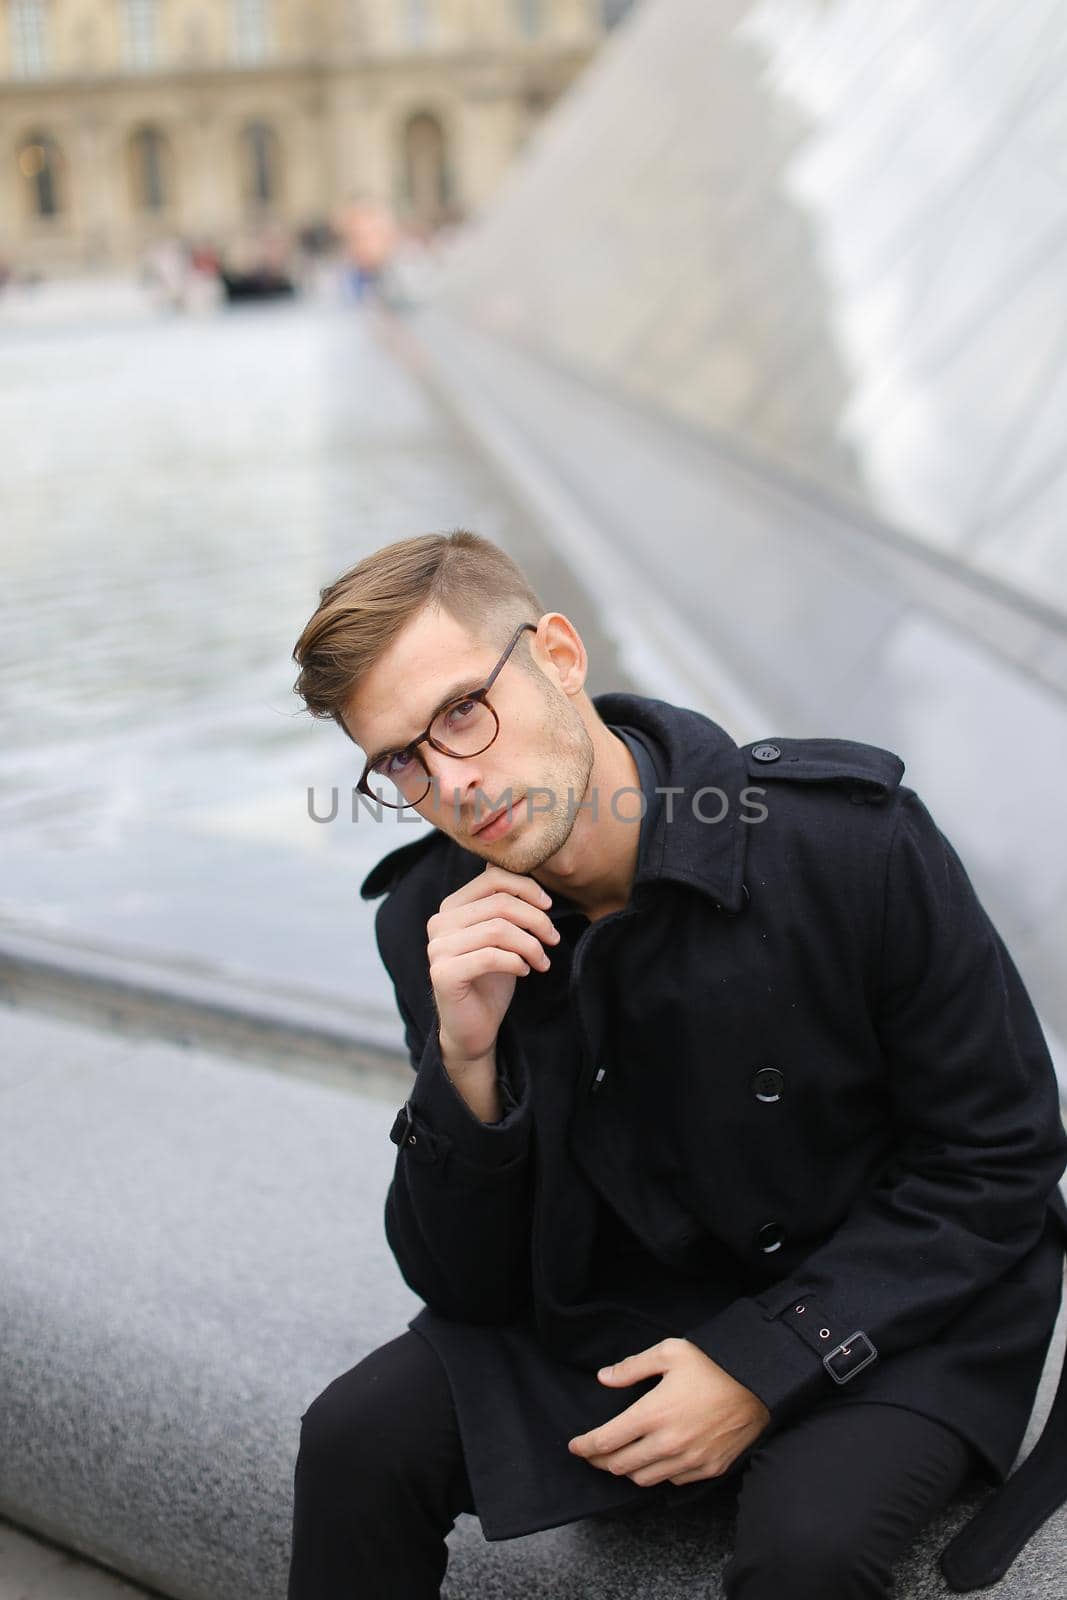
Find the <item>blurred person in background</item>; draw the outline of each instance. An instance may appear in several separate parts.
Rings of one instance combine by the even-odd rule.
[[[358,304],[375,297],[396,244],[396,229],[391,212],[379,199],[357,194],[340,210],[333,225],[341,241],[344,279],[348,296]]]
[[[189,275],[185,298],[185,307],[192,313],[213,311],[222,303],[225,297],[221,274],[221,258],[214,244],[207,240],[199,240],[191,246],[189,253]]]
[[[146,250],[141,266],[141,277],[151,285],[160,304],[171,310],[180,311],[185,309],[191,271],[189,250],[183,241],[176,237],[167,237],[157,241]]]

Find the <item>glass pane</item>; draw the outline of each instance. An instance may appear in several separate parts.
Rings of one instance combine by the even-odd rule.
[[[19,77],[32,77],[42,75],[47,67],[46,51],[44,0],[11,0],[10,13],[10,41],[12,74]]]
[[[152,67],[156,61],[157,27],[157,15],[156,0],[125,0],[124,15],[124,52],[127,65],[138,70]]]
[[[266,59],[270,52],[270,21],[266,0],[233,0],[233,45],[235,58],[242,63],[251,63]]]

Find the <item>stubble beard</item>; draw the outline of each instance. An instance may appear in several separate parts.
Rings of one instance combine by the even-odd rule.
[[[554,770],[544,785],[530,785],[530,791],[515,802],[513,815],[524,827],[523,835],[514,839],[509,834],[477,851],[490,861],[518,874],[530,874],[561,850],[572,833],[579,814],[577,807],[585,797],[595,758],[593,742],[579,713],[556,688],[545,684],[546,714],[542,728],[546,748],[551,750]]]

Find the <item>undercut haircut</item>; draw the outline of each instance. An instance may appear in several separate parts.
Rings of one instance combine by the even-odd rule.
[[[475,638],[503,649],[521,622],[537,623],[546,610],[518,565],[499,546],[469,530],[457,529],[447,534],[428,534],[395,542],[372,553],[320,591],[319,605],[306,624],[291,654],[300,669],[293,687],[313,717],[333,720],[351,738],[340,714],[360,682],[411,619],[428,605],[444,610]],[[513,658],[526,670],[538,672],[524,633]]]

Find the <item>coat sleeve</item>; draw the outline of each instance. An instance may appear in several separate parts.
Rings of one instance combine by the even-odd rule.
[[[392,980],[415,1080],[411,1095],[394,1124],[394,1139],[406,1133],[397,1151],[394,1172],[385,1203],[385,1233],[405,1282],[432,1308],[449,1318],[485,1323],[512,1321],[530,1298],[531,1162],[532,1111],[524,1058],[507,1015],[498,1040],[498,1072],[505,1115],[495,1124],[481,1123],[455,1087],[442,1062],[428,972],[424,959],[417,965],[425,978],[417,994],[404,976],[414,965],[406,954],[401,961],[385,932],[387,899],[375,922],[379,951]]]
[[[861,1394],[864,1374],[890,1355],[939,1337],[965,1308],[1037,1244],[1067,1153],[1057,1081],[1034,1009],[1010,956],[977,897],[958,856],[913,791],[904,789],[888,852],[875,982],[876,1024],[892,1101],[895,1135],[890,1159],[831,1236],[786,1277],[761,1293],[740,1299],[684,1335],[776,1410],[807,1405],[854,1378]]]

